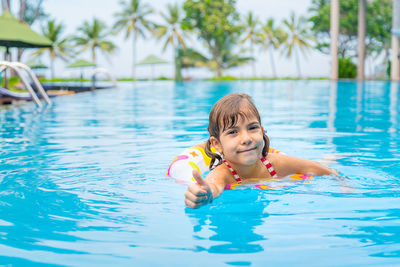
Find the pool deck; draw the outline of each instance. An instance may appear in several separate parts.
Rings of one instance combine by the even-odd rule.
[[[105,89],[115,87],[111,85],[103,86],[95,86],[97,87],[89,86],[85,86],[61,84],[54,85],[52,84],[42,84],[43,87],[46,91],[51,97],[69,95],[77,93],[91,91],[101,89]],[[31,101],[31,99],[29,100],[20,99],[2,95],[0,93],[0,106],[3,105],[10,105],[18,103],[27,101]]]

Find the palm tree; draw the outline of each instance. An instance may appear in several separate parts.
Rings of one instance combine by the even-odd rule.
[[[231,38],[226,38],[219,48],[220,55],[218,61],[213,58],[209,59],[206,66],[217,73],[217,77],[221,77],[222,71],[231,68],[241,66],[247,64],[251,61],[255,61],[253,57],[244,57],[240,56],[244,51],[235,52],[234,49],[238,42],[235,37]]]
[[[309,43],[316,40],[310,31],[311,29],[308,23],[308,21],[305,17],[301,16],[297,18],[293,11],[290,15],[289,20],[285,19],[282,24],[286,27],[287,38],[285,43],[286,47],[286,53],[287,57],[291,57],[294,52],[295,56],[296,64],[297,67],[298,77],[302,77],[300,69],[298,50],[305,54],[306,50],[313,46]]]
[[[247,41],[249,41],[250,45],[250,49],[251,55],[254,59],[254,46],[257,42],[257,38],[258,32],[257,32],[259,25],[260,22],[257,17],[256,18],[250,10],[249,13],[245,16],[243,24],[243,26],[245,29],[245,37],[241,40],[241,44]],[[252,60],[253,77],[257,76],[256,75],[255,60]]]
[[[273,51],[280,48],[281,44],[282,44],[286,42],[287,35],[281,28],[274,25],[275,23],[273,18],[271,18],[267,20],[266,24],[261,27],[262,31],[258,34],[259,38],[258,41],[264,48],[265,49],[269,51],[270,61],[272,71],[274,79],[277,76],[276,71],[275,64],[273,56]]]
[[[94,17],[92,23],[85,21],[82,26],[78,27],[78,35],[72,38],[76,46],[81,47],[81,51],[85,51],[89,48],[91,52],[92,62],[96,64],[96,49],[100,49],[100,51],[104,53],[105,56],[108,56],[108,54],[112,54],[116,49],[116,45],[111,41],[106,39],[110,33],[107,28],[105,23],[95,18]]]
[[[61,23],[57,24],[55,20],[48,20],[46,26],[41,28],[42,35],[48,38],[53,43],[52,47],[46,48],[40,48],[35,52],[31,54],[34,56],[39,56],[48,51],[50,57],[51,73],[51,78],[54,78],[55,71],[54,70],[54,62],[57,57],[66,60],[68,56],[72,54],[72,49],[69,43],[69,38],[62,38],[62,34],[65,28],[65,26]]]
[[[176,4],[172,5],[168,3],[167,9],[168,7],[168,14],[161,13],[161,16],[164,20],[165,25],[158,26],[157,31],[157,35],[158,39],[166,38],[163,50],[164,52],[169,44],[172,46],[173,54],[173,60],[175,68],[174,79],[180,81],[182,80],[182,78],[180,66],[177,65],[177,47],[185,49],[186,48],[184,40],[185,36],[184,32],[180,26],[182,19],[182,15],[180,7]]]
[[[129,38],[129,36],[133,36],[133,47],[132,77],[134,78],[135,74],[136,56],[136,44],[138,36],[145,37],[145,32],[147,31],[152,32],[155,24],[145,18],[154,11],[149,6],[145,4],[141,4],[141,0],[130,0],[130,2],[121,1],[120,3],[122,11],[115,14],[117,20],[113,27],[117,34],[118,33],[123,30],[126,30],[125,39]]]

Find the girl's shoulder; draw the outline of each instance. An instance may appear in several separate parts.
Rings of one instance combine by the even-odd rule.
[[[286,154],[282,153],[269,153],[266,158],[267,160],[271,162],[272,165],[276,164],[280,164],[279,163],[283,158],[285,158]]]
[[[216,167],[207,175],[207,179],[210,180],[211,178],[212,182],[216,182],[217,181],[221,183],[222,182],[225,184],[233,182],[230,180],[234,179],[230,171],[224,164],[221,164]]]
[[[272,153],[267,155],[267,159],[271,164],[280,177],[288,175],[287,174],[287,167],[289,164],[290,158],[291,157],[283,153]]]

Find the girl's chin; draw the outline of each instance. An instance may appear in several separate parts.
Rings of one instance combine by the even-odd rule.
[[[257,157],[248,157],[250,158],[246,158],[237,160],[237,164],[238,163],[242,165],[252,165],[258,161],[260,159]]]

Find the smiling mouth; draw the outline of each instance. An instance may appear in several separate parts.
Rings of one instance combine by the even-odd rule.
[[[253,147],[245,150],[241,150],[237,152],[240,153],[249,152],[254,150],[258,147]]]

